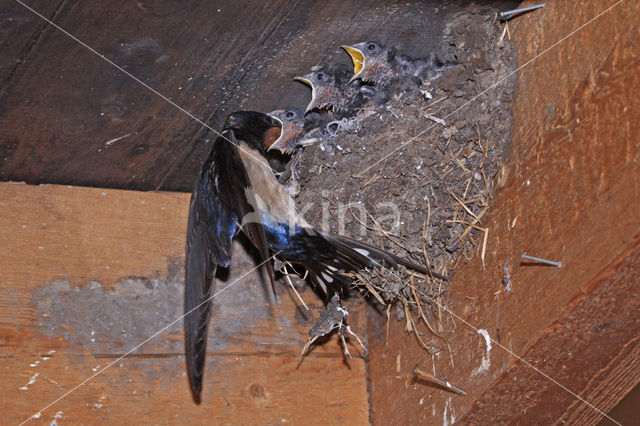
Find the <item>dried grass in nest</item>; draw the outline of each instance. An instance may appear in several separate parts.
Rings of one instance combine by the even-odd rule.
[[[461,264],[479,255],[484,265],[490,229],[484,224],[492,196],[494,179],[500,169],[500,160],[508,143],[511,119],[509,102],[513,88],[513,78],[498,88],[492,88],[495,80],[514,68],[513,53],[507,42],[497,46],[501,29],[489,22],[487,17],[463,14],[452,20],[445,42],[454,47],[460,66],[445,72],[441,78],[415,92],[392,98],[386,105],[361,118],[358,132],[341,132],[323,148],[310,146],[303,172],[310,196],[301,191],[300,202],[313,202],[321,189],[332,195],[322,196],[332,205],[361,199],[391,202],[399,206],[405,226],[391,231],[369,214],[366,220],[350,211],[353,220],[345,228],[354,236],[360,226],[375,233],[375,238],[368,237],[367,242],[426,265],[435,265],[435,270],[448,276]],[[382,311],[390,315],[392,304],[422,347],[432,355],[448,347],[442,336],[449,319],[446,293],[450,282],[422,277],[405,269],[362,271],[354,275],[355,285],[368,293]],[[476,46],[470,47],[465,38],[473,31],[472,39],[486,33]],[[311,222],[320,223],[320,214],[316,212]],[[329,223],[331,233],[339,230]],[[332,149],[339,145],[344,149]]]
[[[443,343],[447,348],[452,365],[451,351],[448,343],[442,335],[442,315],[446,297],[446,288],[441,280],[418,274],[404,267],[394,270],[381,269],[369,270],[364,270],[352,274],[355,286],[362,288],[372,296],[378,304],[378,308],[382,311],[386,311],[388,318],[391,306],[395,304],[402,310],[406,325],[406,331],[413,334],[419,343],[429,354],[434,355],[443,349]],[[428,335],[419,331],[418,326],[421,322],[427,327]],[[427,316],[432,316],[431,322]]]

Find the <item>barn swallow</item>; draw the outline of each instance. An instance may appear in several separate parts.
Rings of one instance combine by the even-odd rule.
[[[306,269],[315,283],[321,287],[327,295],[333,295],[350,285],[349,273],[363,269],[380,267],[395,268],[402,265],[427,275],[426,268],[374,247],[345,237],[317,231],[297,212],[294,201],[276,179],[265,157],[265,153],[281,136],[282,126],[278,120],[262,113],[242,111],[230,115],[221,134],[216,140],[199,176],[191,197],[188,224],[185,271],[185,339],[187,372],[194,401],[200,404],[206,352],[207,332],[214,277],[217,267],[228,267],[231,262],[232,239],[239,230],[244,231],[255,246],[273,282],[273,266],[269,261],[270,253]],[[439,278],[444,276],[430,274]]]
[[[415,60],[408,56],[401,54],[391,47],[386,47],[375,41],[367,41],[348,46],[341,46],[350,56],[354,66],[352,80],[359,79],[365,82],[384,87],[400,80],[411,81],[419,85],[437,78],[442,72],[455,64],[449,62],[444,63],[437,58],[435,54],[430,54],[429,58]]]
[[[366,102],[366,98],[369,97],[371,90],[356,82],[352,82],[349,78],[349,71],[337,68],[331,69],[327,69],[319,68],[304,76],[293,78],[307,85],[312,89],[312,98],[305,111],[307,113],[313,110],[322,110],[329,109],[337,113],[346,112],[351,112],[361,107]]]

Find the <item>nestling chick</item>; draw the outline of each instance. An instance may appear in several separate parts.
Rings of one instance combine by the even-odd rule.
[[[313,115],[307,119],[304,114],[300,109],[291,106],[290,108],[272,111],[267,114],[281,123],[281,133],[279,137],[267,150],[276,150],[291,156],[287,169],[280,177],[280,182],[286,185],[287,192],[293,197],[297,196],[300,190],[299,175],[297,168],[304,147],[321,141],[323,137],[323,129],[319,127],[320,123],[315,120]]]
[[[348,46],[341,46],[350,56],[354,65],[352,80],[356,79],[382,87],[387,87],[394,83],[403,82],[409,84],[419,85],[437,78],[441,72],[454,64],[448,63],[443,63],[437,59],[436,55],[432,53],[428,59],[413,59],[408,56],[401,54],[393,47],[386,47],[375,41],[368,41]]]
[[[353,115],[355,111],[362,107],[371,96],[372,92],[371,88],[365,87],[359,82],[351,82],[349,78],[350,74],[349,70],[344,68],[319,68],[315,69],[310,73],[301,77],[295,77],[294,79],[308,85],[312,91],[312,98],[305,111],[307,113],[313,110],[331,110],[341,117],[345,115]]]

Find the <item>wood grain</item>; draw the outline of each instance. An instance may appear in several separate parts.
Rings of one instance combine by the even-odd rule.
[[[310,95],[308,88],[292,80],[294,76],[306,73],[312,66],[331,61],[350,62],[348,57],[338,46],[375,37],[397,46],[416,56],[424,55],[438,47],[445,17],[455,9],[458,2],[367,3],[355,1],[335,2],[242,1],[238,2],[206,1],[176,2],[165,0],[94,2],[66,0],[56,15],[56,23],[73,35],[215,129],[219,129],[227,115],[238,109],[266,111],[278,108],[307,105]],[[51,29],[43,33],[29,58],[7,84],[0,98],[0,146],[4,147],[0,159],[0,179],[7,180],[135,189],[163,189],[189,191],[215,136],[200,124],[61,32]]]
[[[593,425],[602,415],[516,358],[513,353],[606,413],[640,380],[637,364],[638,306],[638,249],[640,222],[640,144],[638,140],[640,103],[634,93],[640,88],[640,63],[633,47],[637,41],[635,22],[640,15],[638,3],[623,3],[520,71],[514,107],[513,144],[511,154],[499,177],[497,198],[482,226],[490,228],[484,265],[479,256],[483,241],[479,239],[477,257],[457,271],[449,290],[451,315],[444,311],[442,316],[455,367],[451,364],[445,343],[433,337],[439,352],[433,362],[437,375],[468,391],[464,398],[412,380],[411,369],[416,364],[431,372],[432,358],[416,344],[401,337],[404,324],[391,321],[388,342],[383,332],[371,345],[371,399],[374,424],[457,421],[470,424],[505,423],[546,424],[567,421]],[[519,47],[519,64],[523,64],[615,2],[591,1],[574,11],[567,2],[548,2],[543,10],[521,17],[509,24],[511,33]],[[522,252],[562,262],[562,268],[533,265],[520,259]],[[370,340],[378,327],[384,327],[384,319],[374,317],[370,329]],[[493,340],[490,353],[479,330],[485,330]],[[387,399],[389,393],[396,395],[392,404]],[[510,280],[510,292],[504,286]]]
[[[0,10],[0,94],[9,79],[14,76],[21,64],[29,60],[29,56],[32,52],[39,37],[49,26],[49,24],[15,1],[8,1],[3,3]],[[64,0],[53,1],[35,0],[28,5],[37,10],[48,19],[55,18],[55,14]]]
[[[133,421],[142,424],[285,424],[368,424],[368,408],[366,391],[364,362],[360,360],[351,363],[349,371],[339,358],[320,358],[296,368],[297,359],[289,357],[241,356],[211,358],[210,364],[218,365],[216,371],[211,371],[205,380],[202,405],[197,406],[191,402],[186,378],[184,374],[184,361],[181,357],[159,358],[148,357],[128,359],[118,362],[48,409],[43,408],[106,365],[111,359],[84,357],[55,356],[45,361],[38,357],[5,359],[0,368],[5,378],[0,386],[4,423],[18,423],[39,412],[41,416],[32,423],[50,425],[57,413],[59,424],[89,424],[96,423],[121,424]],[[37,372],[34,383],[21,390]],[[28,366],[36,360],[42,361],[36,368]]]
[[[203,406],[196,407],[191,400],[184,372],[182,321],[170,324],[182,314],[184,241],[188,208],[188,194],[142,192],[46,185],[36,186],[4,182],[0,187],[0,355],[3,379],[0,385],[3,413],[12,422],[24,420],[117,358],[133,349],[131,357],[117,363],[41,415],[49,424],[56,411],[63,411],[67,423],[85,423],[100,420],[117,423],[132,417],[150,423],[214,420],[218,422],[267,423],[301,420],[318,406],[327,407],[316,423],[367,423],[368,413],[364,360],[357,358],[345,365],[336,336],[315,348],[298,368],[296,358],[306,342],[316,311],[305,318],[284,286],[278,286],[278,303],[269,303],[259,272],[253,271],[255,263],[238,243],[234,249],[234,263],[228,277],[218,283],[218,289],[233,284],[214,299]],[[350,305],[350,325],[357,331],[363,332],[362,306]],[[313,291],[301,289],[302,298],[317,310],[323,305]],[[37,372],[34,384],[26,385]],[[248,272],[246,278],[233,282]]]

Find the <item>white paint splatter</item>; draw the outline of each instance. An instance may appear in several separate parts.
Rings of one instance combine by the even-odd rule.
[[[454,424],[455,422],[455,416],[453,412],[453,407],[451,401],[451,397],[448,397],[450,398],[446,401],[443,416],[443,426],[449,426]],[[447,415],[449,412],[449,406],[451,409],[451,413],[448,417]]]
[[[102,402],[107,398],[104,395],[100,397],[99,402],[94,404],[95,407],[98,408],[102,408],[103,406]]]
[[[449,402],[447,401],[445,405],[443,416],[443,426],[449,426],[448,420],[447,418],[448,410],[448,406]]]
[[[106,142],[105,143],[104,147],[106,148],[110,146],[112,144],[118,141],[128,137],[131,136],[131,133],[129,133],[122,136],[118,137],[117,137]]]
[[[33,384],[38,376],[39,376],[39,373],[35,373],[31,378],[27,384],[26,385],[19,388],[21,390],[27,390],[28,386]]]
[[[491,339],[487,330],[483,329],[479,329],[477,332],[483,336],[485,340],[486,348],[486,355],[483,355],[481,364],[478,368],[473,371],[472,376],[477,376],[477,375],[486,373],[489,369],[491,364],[490,363],[490,352],[492,348]]]
[[[35,414],[32,417],[32,418],[37,419],[41,417],[41,412],[39,412]]]
[[[492,347],[491,339],[487,330],[483,329],[479,329],[478,332],[480,334],[484,337],[486,345],[487,356],[488,356],[490,351],[491,351]]]

